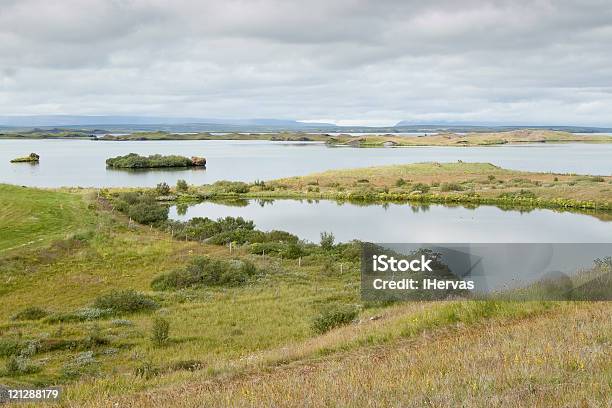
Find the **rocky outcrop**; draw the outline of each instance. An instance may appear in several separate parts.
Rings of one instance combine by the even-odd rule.
[[[205,167],[206,167],[206,159],[203,157],[192,156],[191,159],[192,162],[194,166]]]
[[[10,161],[11,163],[15,163],[26,162],[35,163],[39,162],[40,158],[39,154],[33,153],[29,153],[31,154],[25,157],[16,158]]]

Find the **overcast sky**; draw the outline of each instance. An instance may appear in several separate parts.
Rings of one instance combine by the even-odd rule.
[[[257,0],[245,1],[223,0],[0,0],[0,115],[30,114],[157,115],[220,118],[275,118],[328,121],[344,124],[388,124],[401,120],[426,121],[496,122],[520,124],[567,124],[612,126],[612,1],[457,1]]]

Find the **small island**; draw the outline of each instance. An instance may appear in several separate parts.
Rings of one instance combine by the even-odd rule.
[[[131,169],[152,168],[190,167],[206,167],[206,158],[194,156],[190,158],[176,155],[168,155],[164,156],[159,154],[147,156],[141,156],[135,153],[131,153],[127,155],[110,158],[106,160],[106,166],[114,168],[127,168]]]
[[[34,153],[30,153],[28,156],[16,158],[11,160],[10,162],[13,163],[21,163],[25,162],[30,163],[37,163],[40,161],[40,157],[38,154]]]

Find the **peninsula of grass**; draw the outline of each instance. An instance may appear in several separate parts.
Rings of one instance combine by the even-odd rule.
[[[189,167],[206,167],[206,159],[202,157],[187,157],[175,155],[170,155],[164,156],[159,154],[147,156],[141,156],[131,152],[130,154],[107,159],[105,164],[109,167],[114,168],[133,169],[156,168]]]
[[[189,193],[181,194],[178,198],[205,199],[238,197],[331,199],[345,201],[383,202],[387,201],[437,203],[491,204],[511,208],[554,208],[612,210],[612,176],[583,175],[529,172],[504,169],[488,163],[443,163],[431,162],[402,165],[382,166],[342,170],[333,170],[311,175],[250,183],[222,181],[209,185],[191,187]]]
[[[28,156],[16,158],[11,160],[10,162],[13,163],[37,163],[40,161],[40,157],[38,154],[34,153],[30,153]]]

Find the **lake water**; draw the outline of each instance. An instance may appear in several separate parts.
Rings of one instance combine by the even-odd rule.
[[[213,219],[228,216],[239,216],[255,222],[257,228],[266,231],[276,229],[290,232],[309,241],[318,242],[322,231],[333,232],[337,240],[346,242],[355,239],[374,242],[428,242],[432,243],[467,242],[574,242],[599,243],[612,242],[612,222],[602,221],[591,215],[540,209],[527,212],[505,211],[493,206],[482,206],[472,209],[459,206],[451,207],[441,205],[413,206],[408,204],[360,205],[323,200],[317,202],[304,200],[240,200],[233,205],[205,202],[185,208],[171,207],[170,218],[184,221],[194,217],[207,217]]]
[[[605,175],[612,175],[612,144],[559,144],[482,147],[426,147],[404,148],[332,148],[320,143],[273,142],[267,141],[129,141],[107,142],[84,140],[0,140],[0,182],[31,186],[49,187],[70,186],[153,186],[162,181],[173,184],[180,178],[194,184],[205,184],[224,179],[247,181],[272,179],[306,174],[333,169],[432,161],[445,162],[489,162],[506,168],[519,170],[582,173]],[[208,162],[208,169],[141,170],[137,171],[107,169],[104,162],[107,158],[132,152],[145,155],[156,154],[175,154],[187,156],[205,156]],[[37,153],[42,157],[38,165],[8,163],[13,158],[26,155],[31,152]]]

